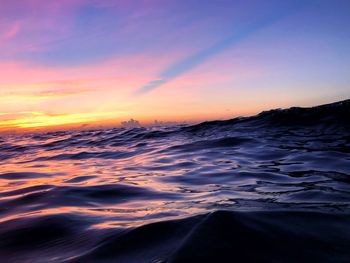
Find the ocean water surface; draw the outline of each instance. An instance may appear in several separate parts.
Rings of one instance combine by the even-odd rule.
[[[268,111],[253,117],[204,123],[190,126],[124,129],[120,128],[83,131],[70,131],[0,136],[0,262],[235,262],[350,262],[350,101],[343,102],[306,109],[298,108]]]

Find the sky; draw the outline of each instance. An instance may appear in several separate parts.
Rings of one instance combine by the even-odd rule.
[[[346,0],[190,0],[47,0],[0,0],[0,131],[59,127],[63,125],[67,127],[93,125],[119,125],[121,121],[133,118],[145,124],[155,120],[196,122],[205,120],[224,119],[255,114],[263,110],[293,106],[311,106],[350,98],[350,1]]]

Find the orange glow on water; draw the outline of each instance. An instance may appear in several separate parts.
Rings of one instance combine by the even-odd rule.
[[[146,222],[153,222],[158,220],[149,216],[155,213],[163,214],[171,211],[167,217],[170,219],[179,215],[175,212],[182,208],[161,195],[157,196],[157,193],[171,192],[175,195],[178,190],[159,180],[165,174],[155,171],[150,174],[131,168],[146,167],[154,160],[147,153],[137,155],[131,158],[103,159],[94,158],[81,160],[77,159],[49,159],[53,156],[63,156],[67,154],[80,154],[86,152],[103,151],[120,152],[132,152],[130,145],[116,147],[111,147],[96,149],[92,147],[70,147],[68,152],[66,148],[45,150],[45,147],[18,155],[18,158],[9,160],[0,166],[0,190],[2,194],[0,200],[4,202],[10,202],[14,200],[20,200],[21,210],[14,214],[10,211],[1,218],[0,223],[13,219],[37,217],[51,215],[76,213],[86,215],[90,217],[105,217],[105,221],[92,225],[93,228],[110,228],[142,225]],[[155,195],[154,199],[142,201],[131,198],[128,200],[118,196],[118,192],[123,190],[122,185],[146,190]],[[71,135],[59,135],[36,143],[42,144],[48,144],[69,139]],[[35,142],[18,135],[18,137],[14,137],[13,144],[19,146],[30,145]],[[102,198],[88,195],[94,191],[104,193],[104,186],[112,186],[112,191],[106,190],[113,196]],[[40,208],[31,205],[31,197],[37,194],[40,201]],[[182,206],[187,207],[187,213],[198,213],[203,211],[199,208],[190,208],[185,202]],[[178,175],[185,172],[181,169],[176,169],[172,175]],[[131,212],[135,219],[130,221],[129,215]],[[165,154],[159,158],[169,158]]]

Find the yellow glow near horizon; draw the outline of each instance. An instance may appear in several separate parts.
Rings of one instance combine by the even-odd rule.
[[[134,93],[145,83],[155,78],[163,65],[163,61],[157,62],[154,57],[151,64],[149,59],[138,58],[126,59],[119,63],[117,57],[109,61],[86,66],[68,67],[40,67],[28,64],[0,64],[0,72],[12,69],[0,78],[0,132],[6,132],[19,130],[46,129],[78,128],[83,124],[87,124],[91,127],[103,125],[108,126],[112,125],[117,126],[123,121],[133,118],[144,124],[151,123],[155,120],[165,121],[192,122],[219,119],[227,119],[243,115],[252,115],[263,110],[302,104],[306,106],[327,102],[329,97],[334,95],[328,93],[327,89],[319,90],[319,95],[323,100],[319,98],[316,103],[312,92],[293,90],[289,92],[279,93],[278,101],[268,92],[260,92],[258,97],[258,90],[245,81],[250,78],[258,78],[264,75],[259,71],[251,70],[233,65],[226,66],[231,70],[235,68],[236,75],[226,74],[209,69],[194,70],[189,74],[173,80],[163,87],[138,97]],[[280,87],[269,87],[275,93],[279,92]],[[148,70],[134,72],[135,66]],[[119,64],[134,65],[128,67]]]
[[[69,114],[51,115],[40,112],[22,112],[21,114],[28,115],[21,118],[0,121],[0,129],[21,128],[34,128],[43,127],[64,125],[71,124],[77,124],[87,122],[92,122],[110,119],[115,118],[119,115],[124,113],[119,111],[120,112],[111,112],[89,113],[77,113]]]
[[[228,1],[219,5],[211,1],[204,5],[199,1],[146,1],[76,0],[48,1],[38,0],[0,1],[0,132],[13,132],[39,129],[72,129],[85,127],[116,126],[132,118],[147,126],[155,120],[166,122],[194,122],[233,118],[239,116],[253,115],[263,110],[296,106],[312,106],[346,99],[350,97],[348,69],[350,65],[350,47],[348,10],[350,1],[342,1],[338,4],[317,4],[312,1],[271,1],[284,3],[268,5],[261,3],[247,4],[242,1]]]
[[[45,95],[41,96],[29,95],[8,95],[10,96],[5,96],[0,98],[0,103],[3,104],[15,104],[13,103],[19,104],[24,103],[28,104],[41,102],[51,98],[52,96]]]

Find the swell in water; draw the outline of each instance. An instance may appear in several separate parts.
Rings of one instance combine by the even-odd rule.
[[[222,121],[206,122],[197,125],[155,128],[114,129],[81,131],[68,131],[18,135],[1,135],[0,143],[0,261],[9,262],[295,262],[350,262],[350,100],[316,107],[266,111],[255,116]]]

